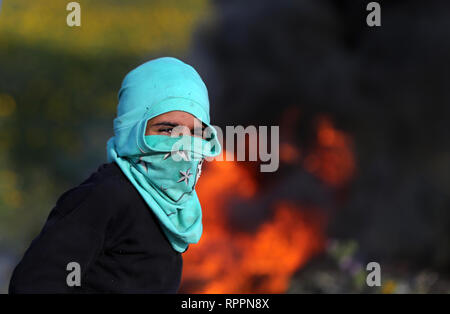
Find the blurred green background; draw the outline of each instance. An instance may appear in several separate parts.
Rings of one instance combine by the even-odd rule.
[[[115,115],[118,89],[125,74],[131,69],[149,59],[165,55],[181,57],[188,51],[192,33],[199,20],[207,18],[209,9],[207,0],[140,0],[136,1],[100,0],[80,0],[81,10],[81,27],[68,27],[66,23],[66,6],[70,1],[50,0],[42,1],[13,0],[3,2],[0,14],[0,229],[0,292],[6,292],[11,268],[41,228],[58,195],[82,180],[104,162],[106,157],[105,146],[107,140],[112,134],[112,120]]]

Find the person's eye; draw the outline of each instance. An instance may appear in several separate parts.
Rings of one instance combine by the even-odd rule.
[[[161,133],[170,134],[172,133],[172,129],[174,128],[165,128],[157,130]]]

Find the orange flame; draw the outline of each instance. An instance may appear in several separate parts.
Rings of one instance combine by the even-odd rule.
[[[232,199],[250,199],[256,196],[258,185],[248,169],[235,162],[217,161],[208,163],[207,168],[197,186],[197,191],[202,204],[204,231],[201,241],[195,245],[191,245],[188,251],[183,255],[184,265],[181,292],[198,293],[282,293],[287,290],[291,276],[314,255],[322,251],[326,240],[324,235],[325,217],[321,216],[319,211],[308,210],[298,205],[282,199],[275,204],[273,217],[261,225],[255,232],[251,233],[233,230],[227,219],[227,211],[228,201]],[[336,128],[328,117],[320,117],[317,126],[317,141],[313,149],[307,152],[304,158],[298,148],[290,144],[280,145],[280,160],[287,164],[295,164],[306,169],[332,187],[340,187],[349,182],[355,171],[355,164],[351,137]]]
[[[348,183],[355,173],[355,163],[351,137],[344,132],[336,129],[333,124],[330,118],[323,116],[318,120],[317,129],[317,142],[316,146],[305,158],[303,164],[306,170],[315,175],[331,186],[337,187],[342,186]]]
[[[232,197],[250,198],[256,193],[256,184],[246,169],[233,162],[214,162],[209,164],[207,170],[202,177],[197,188],[202,204],[204,215],[204,233],[198,245],[192,245],[184,255],[184,263],[182,291],[196,293],[282,293],[288,288],[289,280],[293,273],[308,260],[311,255],[322,250],[324,241],[322,237],[322,224],[320,219],[299,211],[298,207],[292,204],[279,202],[276,206],[276,210],[273,218],[260,226],[256,233],[252,234],[234,231],[228,225],[225,213],[226,200]]]

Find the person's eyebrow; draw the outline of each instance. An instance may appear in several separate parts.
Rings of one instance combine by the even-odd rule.
[[[150,125],[153,126],[166,126],[175,127],[179,125],[179,124],[174,123],[170,122],[163,122],[165,121],[157,123]]]

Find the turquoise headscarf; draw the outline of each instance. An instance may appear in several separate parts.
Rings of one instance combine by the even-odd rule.
[[[107,162],[115,161],[157,217],[166,236],[174,249],[179,252],[184,252],[190,243],[198,243],[202,233],[202,217],[201,206],[195,190],[195,186],[200,175],[203,158],[217,156],[221,150],[215,129],[210,126],[208,91],[198,73],[190,66],[175,58],[165,57],[146,62],[127,74],[120,89],[117,116],[114,120],[114,136],[107,141]],[[147,121],[161,114],[175,110],[188,112],[203,122],[210,132],[207,139],[188,136],[173,137],[161,135],[145,135]],[[174,156],[183,158],[171,158]]]

